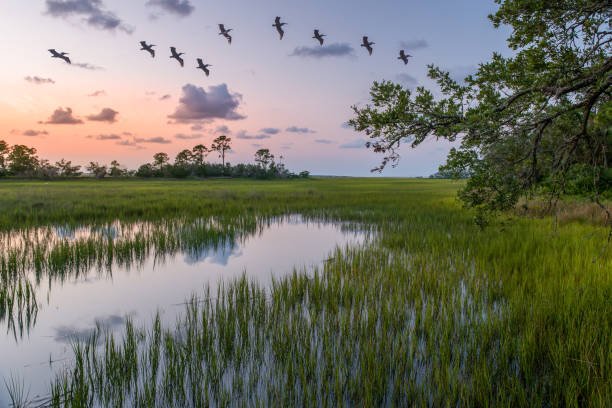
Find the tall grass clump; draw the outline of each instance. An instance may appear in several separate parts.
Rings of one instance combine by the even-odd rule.
[[[11,408],[25,408],[29,407],[31,402],[30,397],[30,390],[26,383],[24,379],[19,377],[15,375],[11,375],[9,379],[4,379],[4,385],[7,391],[9,398],[11,402]]]

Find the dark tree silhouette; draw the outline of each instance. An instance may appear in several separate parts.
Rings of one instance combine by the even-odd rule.
[[[159,153],[154,154],[153,158],[154,158],[153,166],[159,171],[162,172],[167,164],[168,164],[170,159],[169,158],[168,154],[163,152],[159,152]]]
[[[270,153],[270,150],[266,148],[262,148],[262,149],[257,150],[254,156],[254,159],[257,164],[264,170],[268,170],[269,166],[274,163],[274,155]]]
[[[222,165],[225,169],[225,156],[226,152],[231,150],[231,138],[224,135],[222,135],[214,139],[211,148],[212,151],[216,151],[222,160]]]
[[[56,167],[60,176],[67,177],[77,177],[82,174],[80,170],[82,166],[78,165],[73,166],[71,161],[66,161],[65,159],[61,159],[61,160],[55,163],[55,167]]]
[[[192,155],[194,164],[197,166],[203,166],[205,157],[206,157],[209,152],[205,145],[199,144],[195,146],[194,146],[192,150]]]
[[[125,176],[127,172],[121,165],[117,160],[113,160],[112,162],[111,160],[110,167],[108,173],[110,177],[120,177]]]
[[[180,151],[175,158],[175,165],[182,166],[189,166],[193,161],[193,155],[190,149],[185,149],[181,151]]]
[[[86,170],[95,177],[100,179],[105,177],[106,176],[108,171],[107,166],[99,164],[98,162],[94,162],[92,161],[86,166]]]

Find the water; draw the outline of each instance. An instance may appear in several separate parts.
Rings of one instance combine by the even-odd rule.
[[[33,272],[27,273],[37,300],[30,320],[20,331],[18,322],[10,326],[6,318],[0,324],[5,330],[0,333],[0,377],[22,379],[30,390],[30,396],[45,395],[54,373],[71,363],[73,339],[86,339],[97,326],[120,333],[127,317],[131,318],[137,326],[150,323],[158,311],[166,324],[171,324],[184,309],[184,302],[209,283],[214,294],[219,281],[237,278],[244,274],[268,287],[272,280],[293,272],[294,268],[308,273],[321,266],[335,248],[362,244],[369,234],[339,223],[308,222],[299,216],[291,216],[265,223],[249,233],[235,234],[232,239],[223,239],[210,245],[195,249],[174,251],[165,256],[151,252],[133,264],[121,264],[104,273],[95,268],[80,274],[64,274],[62,279],[37,279]],[[5,234],[0,241],[0,248],[5,251],[27,247],[28,242],[42,242],[47,246],[101,235],[109,239],[131,238],[151,228],[145,222],[128,228],[114,223],[104,228],[47,228],[42,230]],[[4,385],[0,383],[0,407],[8,405],[8,396]]]

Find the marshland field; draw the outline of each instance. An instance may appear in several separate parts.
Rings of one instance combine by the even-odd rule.
[[[502,214],[483,230],[474,223],[474,213],[464,208],[455,196],[462,182],[424,179],[312,179],[287,181],[215,180],[203,181],[82,180],[78,181],[4,181],[0,183],[0,328],[0,406],[108,407],[307,406],[609,406],[612,401],[612,250],[607,242],[609,230],[586,219],[535,217],[514,213]]]

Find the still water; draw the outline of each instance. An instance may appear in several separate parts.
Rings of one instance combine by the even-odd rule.
[[[266,222],[251,233],[239,234],[214,245],[200,247],[196,250],[181,250],[165,256],[150,253],[134,265],[120,265],[112,268],[112,273],[102,273],[93,269],[66,279],[41,279],[29,271],[37,307],[26,328],[16,329],[17,323],[0,322],[0,377],[7,381],[14,379],[24,383],[32,398],[45,395],[54,373],[71,363],[72,353],[71,344],[74,340],[87,338],[97,326],[118,333],[123,329],[126,318],[130,318],[138,326],[149,323],[158,311],[166,324],[171,324],[184,308],[184,302],[208,284],[214,294],[219,283],[245,275],[268,287],[274,279],[291,273],[296,269],[307,274],[321,266],[335,248],[362,244],[368,239],[369,233],[341,223],[308,221],[299,216],[289,216]],[[0,248],[5,251],[24,249],[30,240],[44,241],[45,246],[87,238],[93,234],[106,234],[108,239],[128,239],[147,229],[147,223],[125,228],[112,224],[102,230],[84,227],[73,229],[56,228],[2,236]],[[9,406],[8,394],[4,383],[0,381],[0,407]]]

